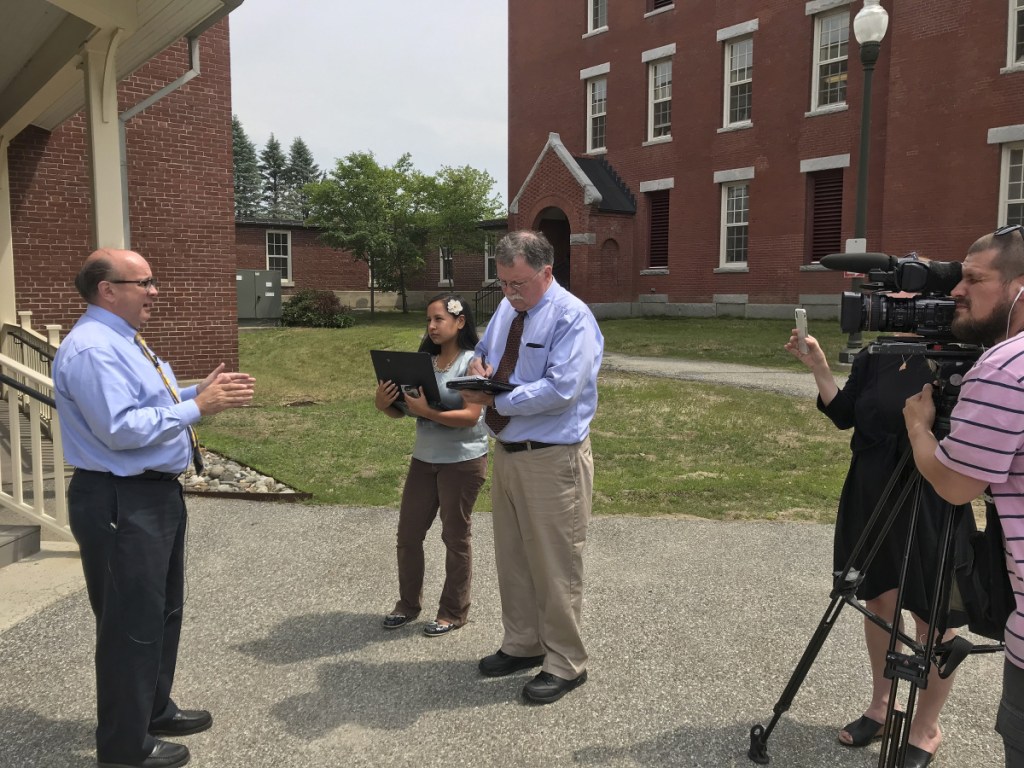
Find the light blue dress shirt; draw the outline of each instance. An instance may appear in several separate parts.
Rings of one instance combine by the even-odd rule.
[[[53,366],[55,399],[60,420],[65,458],[72,466],[95,471],[106,471],[119,476],[133,476],[148,470],[172,473],[182,473],[191,463],[192,449],[187,428],[200,420],[200,412],[194,401],[196,386],[180,389],[169,364],[161,359],[161,367],[178,392],[182,402],[175,403],[157,370],[134,341],[136,330],[118,315],[91,304],[60,345]]]
[[[603,355],[603,336],[591,311],[584,303],[553,281],[537,305],[527,311],[517,364],[509,380],[517,389],[495,396],[495,407],[500,414],[513,418],[497,437],[502,442],[538,441],[556,444],[573,444],[581,442],[589,435],[589,426],[598,406],[597,379]],[[516,311],[505,298],[489,322],[475,353],[496,370],[503,354],[509,328]]]

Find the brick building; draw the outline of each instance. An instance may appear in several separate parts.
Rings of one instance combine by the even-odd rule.
[[[806,305],[819,315],[830,314],[849,280],[816,264],[823,254],[840,251],[854,234],[863,78],[852,22],[862,4],[853,0],[732,0],[728,2],[593,0],[519,0],[509,18],[509,226],[545,229],[554,241],[563,282],[604,316],[649,313],[787,316],[794,305]],[[866,215],[867,250],[900,255],[912,250],[933,259],[959,260],[975,237],[999,224],[1024,222],[1024,0],[884,0],[890,22],[874,75]]]
[[[67,35],[68,70],[74,72],[63,85],[69,95],[46,111],[30,116],[5,139],[0,129],[0,149],[6,149],[6,172],[9,179],[10,238],[2,268],[13,271],[13,295],[0,296],[3,322],[13,322],[15,311],[31,311],[34,328],[57,323],[66,333],[85,307],[73,286],[74,275],[95,244],[114,247],[128,246],[146,256],[160,282],[160,294],[145,333],[150,344],[173,363],[180,378],[203,376],[222,361],[237,367],[237,349],[229,43],[226,14],[240,2],[189,1],[163,6],[121,4],[124,17],[112,20],[101,14],[87,22],[68,12],[61,31],[74,27],[79,38]],[[99,61],[117,62],[119,80],[107,106],[97,95],[93,110],[103,113],[103,128],[90,127],[88,109],[67,117],[89,99],[90,80],[89,69],[75,64],[96,41]],[[54,10],[32,0],[18,10],[26,14],[23,31],[8,28],[7,33],[26,39],[42,33],[42,25],[54,18]],[[134,117],[129,110],[173,83],[172,89]],[[126,163],[123,183],[117,183],[118,153]],[[117,152],[118,115],[124,127],[122,153]],[[70,4],[84,16],[98,9]],[[120,34],[96,27],[109,22]],[[42,47],[39,59],[54,51]],[[10,90],[25,90],[15,80]],[[127,218],[121,203],[127,199]]]

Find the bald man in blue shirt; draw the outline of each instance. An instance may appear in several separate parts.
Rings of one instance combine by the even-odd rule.
[[[156,357],[137,332],[150,317],[159,290],[146,259],[133,251],[104,249],[89,255],[74,283],[89,307],[60,345],[53,366],[55,396],[66,460],[76,468],[68,489],[70,526],[80,548],[87,590],[96,621],[97,757],[100,768],[177,768],[191,759],[186,746],[154,738],[158,736],[182,736],[206,730],[213,724],[210,712],[180,710],[170,697],[176,662],[184,598],[184,545],[187,516],[179,476],[199,457],[194,425],[203,416],[252,403],[254,380],[249,374],[225,372],[223,363],[197,385],[179,389],[170,365]]]

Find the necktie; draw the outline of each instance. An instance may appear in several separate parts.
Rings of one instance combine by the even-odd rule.
[[[175,403],[181,402],[178,392],[168,379],[159,362],[146,343],[141,334],[136,333],[135,341],[146,357],[154,366]],[[193,427],[189,426],[188,431],[193,457],[193,464],[197,475],[202,474],[204,464],[199,446],[197,434]]]
[[[492,378],[507,383],[516,366],[518,359],[526,312],[520,310],[510,325],[503,354],[498,367]],[[510,422],[510,417],[499,414],[494,407],[487,407],[485,415],[485,422],[497,436]]]

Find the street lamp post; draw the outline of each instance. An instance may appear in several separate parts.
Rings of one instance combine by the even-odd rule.
[[[888,13],[881,5],[879,0],[865,0],[862,8],[854,18],[854,35],[860,47],[860,58],[864,75],[864,83],[861,112],[860,146],[858,168],[854,238],[846,243],[846,253],[864,253],[866,249],[866,211],[869,159],[872,87],[874,69],[879,55],[881,42],[887,31],[889,20]],[[861,333],[857,331],[849,334],[847,347],[840,355],[841,362],[850,364],[862,345]],[[852,290],[858,293],[861,283],[860,277],[852,279]]]

